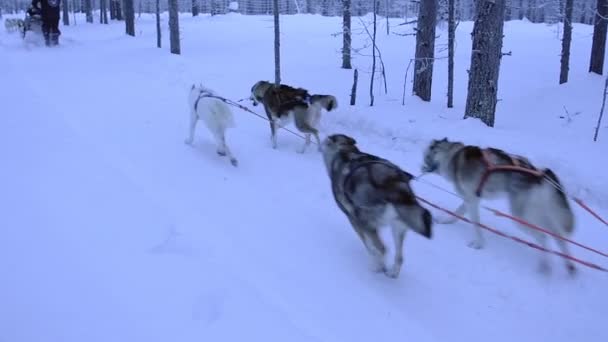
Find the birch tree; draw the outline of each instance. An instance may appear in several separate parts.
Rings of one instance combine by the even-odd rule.
[[[155,0],[155,11],[156,23],[157,43],[157,47],[160,48],[162,47],[161,32],[160,10],[160,0]]]
[[[500,65],[502,54],[502,50],[505,4],[505,0],[477,0],[476,17],[473,30],[473,38],[466,107],[464,118],[470,117],[479,119],[488,126],[494,127]]]

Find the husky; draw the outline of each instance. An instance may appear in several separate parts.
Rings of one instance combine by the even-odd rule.
[[[324,139],[322,149],[324,163],[330,179],[334,198],[338,206],[346,216],[372,258],[372,268],[374,272],[383,272],[387,277],[398,278],[403,261],[403,245],[406,232],[410,228],[428,239],[432,239],[432,217],[430,212],[419,204],[410,186],[412,175],[385,159],[360,151],[356,145],[356,140],[344,134],[333,134]],[[386,249],[379,235],[379,228],[390,225],[395,246],[395,254],[392,266],[388,268],[384,261]]]
[[[505,195],[508,199],[511,214],[528,222],[548,230],[560,236],[570,236],[573,232],[575,223],[574,216],[560,181],[553,171],[547,168],[541,170],[532,165],[527,158],[509,154],[502,150],[494,148],[481,149],[477,146],[467,145],[444,138],[440,140],[432,140],[424,152],[423,173],[435,173],[450,181],[464,201],[456,211],[460,216],[468,212],[475,225],[475,236],[468,246],[480,250],[485,244],[479,224],[479,204],[482,199],[494,199]],[[530,229],[521,224],[517,225],[533,236],[542,247],[546,247],[546,235],[539,231]],[[539,265],[542,272],[549,272],[549,263],[544,252]],[[563,254],[570,255],[566,242],[555,238]],[[575,272],[575,266],[570,260],[566,260],[566,268],[571,275]],[[437,222],[445,224],[455,223],[456,217]]]
[[[335,96],[318,94],[313,95],[309,94],[308,90],[301,88],[296,88],[283,84],[276,88],[273,83],[266,81],[258,81],[252,86],[250,99],[255,107],[259,103],[263,104],[267,116],[270,123],[271,139],[273,148],[277,149],[277,142],[276,133],[277,127],[283,127],[293,121],[298,130],[305,134],[305,144],[297,151],[303,154],[311,143],[311,134],[315,137],[318,146],[318,150],[321,151],[321,142],[318,134],[318,130],[322,108],[329,112],[336,109],[338,105]]]
[[[227,128],[231,128],[236,126],[234,120],[232,111],[226,103],[222,101],[214,91],[201,85],[197,86],[193,84],[190,89],[188,101],[189,101],[190,115],[189,136],[185,139],[185,144],[192,145],[196,127],[198,120],[202,120],[210,131],[217,145],[217,153],[221,156],[227,156],[233,166],[237,166],[238,162],[227,145],[225,135]]]

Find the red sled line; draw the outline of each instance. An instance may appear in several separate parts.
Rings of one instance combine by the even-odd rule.
[[[545,248],[536,244],[508,234],[502,232],[481,223],[478,223],[480,227],[500,236],[507,238],[526,245],[532,248],[540,250],[544,252],[554,254],[559,256],[573,261],[591,268],[604,272],[608,272],[608,270],[602,267],[597,265],[568,255],[563,253]],[[419,200],[431,206],[432,207],[442,211],[460,219],[461,220],[472,224],[476,224],[464,217],[441,207],[430,202],[418,196],[416,196]]]

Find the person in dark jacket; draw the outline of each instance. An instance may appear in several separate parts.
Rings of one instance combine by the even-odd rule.
[[[58,38],[61,33],[60,32],[58,27],[60,18],[60,4],[61,0],[32,0],[32,7],[40,9],[42,20],[42,30],[45,40],[46,46],[57,45],[58,43]]]

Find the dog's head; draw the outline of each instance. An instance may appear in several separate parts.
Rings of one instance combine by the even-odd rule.
[[[444,138],[440,140],[433,139],[427,148],[424,152],[423,156],[424,160],[421,170],[426,173],[431,173],[437,171],[441,164],[445,162],[445,158],[454,143],[449,141],[447,138]]]
[[[333,134],[325,138],[322,143],[322,149],[325,151],[333,151],[335,152],[343,150],[350,150],[357,149],[356,144],[357,143],[355,139],[349,136],[342,134]]]
[[[269,88],[272,84],[270,82],[261,80],[255,83],[251,88],[250,100],[252,101],[253,106],[257,106],[262,100],[265,93]]]

